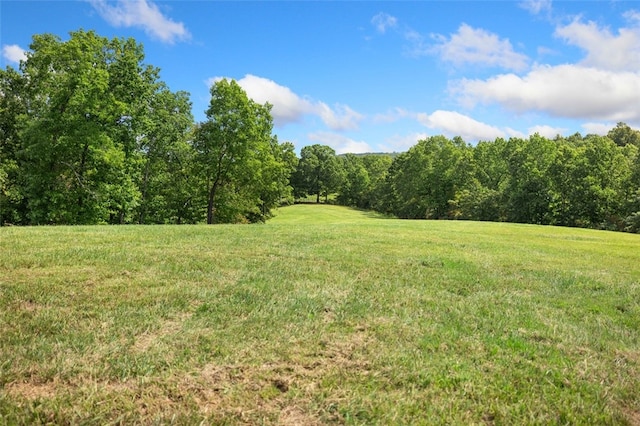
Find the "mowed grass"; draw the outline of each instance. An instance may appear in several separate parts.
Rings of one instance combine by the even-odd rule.
[[[0,424],[199,424],[640,424],[640,235],[578,229],[457,221],[402,221],[335,206],[297,205],[280,209],[274,219],[263,226],[124,226],[0,228]]]

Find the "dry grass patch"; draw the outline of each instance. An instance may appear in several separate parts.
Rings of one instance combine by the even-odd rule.
[[[4,390],[10,397],[19,399],[32,400],[45,398],[50,399],[54,397],[59,392],[60,386],[55,383],[43,383],[16,382],[5,385]]]
[[[167,320],[162,322],[157,330],[153,331],[146,331],[140,335],[137,336],[134,343],[131,348],[134,353],[143,353],[149,350],[161,340],[171,338],[169,337],[180,333],[183,328],[184,321],[190,317],[191,313],[183,313],[178,318]]]
[[[270,362],[258,365],[240,363],[228,365],[210,363],[182,379],[179,387],[194,397],[201,413],[206,416],[220,419],[233,418],[241,424],[253,424],[261,422],[289,425],[314,425],[345,422],[335,407],[344,400],[337,398],[319,401],[319,396],[328,389],[321,389],[328,384],[342,382],[345,377],[363,377],[371,373],[371,364],[367,359],[366,354],[376,342],[362,327],[350,336],[334,336],[321,342],[317,349],[309,353],[307,345],[290,343],[286,360]]]

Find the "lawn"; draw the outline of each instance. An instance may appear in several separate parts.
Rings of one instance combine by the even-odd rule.
[[[76,423],[91,424],[378,424],[640,424],[640,235],[555,227],[458,221],[403,221],[331,205],[296,205],[280,209],[274,219],[263,225],[124,226],[0,228],[0,424]]]

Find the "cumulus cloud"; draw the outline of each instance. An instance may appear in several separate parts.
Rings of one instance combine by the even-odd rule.
[[[237,81],[250,98],[256,102],[262,104],[269,102],[273,107],[271,112],[276,125],[281,126],[290,123],[300,121],[304,115],[314,112],[314,106],[312,102],[306,99],[302,98],[286,87],[278,84],[271,80],[249,74]],[[214,77],[208,81],[209,87],[223,77]]]
[[[585,133],[588,134],[605,135],[612,129],[616,126],[616,123],[608,122],[610,123],[594,122],[590,122],[582,124],[582,129],[583,127]]]
[[[110,24],[117,27],[136,27],[141,28],[152,37],[158,39],[163,42],[172,44],[177,40],[185,40],[190,38],[190,34],[182,22],[176,22],[167,17],[162,14],[157,5],[150,0],[120,0],[114,5],[109,4],[108,0],[88,0],[97,12]]]
[[[409,43],[405,48],[405,53],[410,56],[418,57],[426,55],[438,55],[442,61],[458,66],[470,64],[492,67],[499,67],[511,70],[520,71],[527,68],[529,60],[526,55],[516,52],[508,39],[501,39],[498,35],[482,29],[472,27],[464,23],[459,27],[457,32],[448,37],[440,34],[431,34],[430,39],[418,31],[406,25],[399,25],[398,19],[385,13],[379,13],[372,18],[371,22],[379,33],[384,34],[390,28],[394,28]]]
[[[372,25],[375,27],[378,32],[384,34],[388,28],[393,28],[397,26],[397,18],[388,14],[381,12],[374,16],[371,20]]]
[[[495,34],[482,29],[474,28],[466,24],[462,24],[457,32],[448,38],[442,35],[432,35],[438,42],[432,49],[434,53],[438,54],[443,61],[459,66],[467,64],[502,68],[517,71],[525,70],[528,65],[528,59],[526,55],[516,52],[508,39],[501,39]]]
[[[21,61],[26,60],[26,51],[17,45],[4,45],[2,48],[2,54],[5,59],[9,62],[14,63],[18,63]]]
[[[333,131],[356,130],[364,116],[346,105],[337,104],[332,108],[322,101],[316,101],[301,97],[287,87],[280,85],[269,79],[248,74],[237,82],[252,100],[262,104],[268,102],[273,106],[272,115],[277,126],[283,126],[287,124],[300,121],[307,115],[317,115]],[[207,80],[209,86],[225,77],[214,77]]]
[[[448,137],[461,136],[465,141],[472,142],[483,140],[493,140],[498,137],[526,137],[524,133],[509,127],[500,128],[476,120],[466,115],[455,111],[437,110],[432,113],[414,112],[399,108],[395,108],[385,113],[374,116],[373,122],[380,124],[392,123],[405,118],[414,120],[434,131],[431,133],[442,134]],[[386,150],[403,150],[413,145],[419,140],[429,136],[425,133],[415,133],[403,136],[397,135],[387,140],[384,145]]]
[[[363,141],[356,141],[343,135],[330,132],[316,132],[308,135],[309,140],[320,144],[327,145],[334,149],[336,154],[355,153],[353,154],[372,152],[372,149],[370,145]]]
[[[493,140],[498,137],[505,137],[507,132],[497,127],[480,122],[470,117],[454,111],[438,110],[430,114],[422,113],[417,114],[417,120],[426,127],[439,130],[447,136],[459,136],[466,141]]]
[[[587,66],[616,71],[636,71],[640,66],[640,27],[620,28],[617,34],[613,34],[609,29],[600,27],[592,21],[586,22],[577,19],[569,24],[556,29],[555,35],[571,45],[579,47],[587,53],[581,64]]]
[[[474,79],[464,79],[451,84],[450,90],[467,108],[480,104],[498,104],[510,111],[521,113],[532,111],[540,111],[558,117],[611,121],[640,121],[640,110],[637,105],[640,94],[640,72],[618,72],[568,64],[557,66],[537,66],[526,75],[521,77],[514,74],[501,74],[486,80]]]
[[[497,105],[515,113],[542,112],[555,117],[578,119],[589,121],[588,127],[593,128],[592,123],[603,122],[640,122],[640,111],[638,104],[640,93],[640,14],[632,10],[623,15],[631,25],[613,31],[590,21],[586,22],[580,17],[573,20],[568,24],[556,27],[555,36],[569,45],[578,47],[585,52],[584,57],[575,64],[547,65],[536,65],[524,75],[509,73],[497,75],[487,79],[464,79],[450,83],[450,91],[465,107],[473,107],[478,104]],[[557,132],[565,129],[543,128],[544,132]],[[537,2],[526,2],[536,10]]]

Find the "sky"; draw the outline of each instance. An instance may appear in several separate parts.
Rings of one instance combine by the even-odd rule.
[[[72,30],[93,30],[105,37],[133,37],[145,47],[145,63],[160,68],[160,77],[174,91],[189,91],[196,121],[206,121],[210,84],[221,78],[235,79],[255,102],[273,104],[274,131],[280,142],[293,142],[297,149],[314,144],[330,145],[337,153],[404,152],[419,140],[433,135],[460,136],[469,143],[498,138],[525,137],[535,133],[551,138],[559,134],[605,134],[620,121],[640,129],[640,1],[554,1],[550,0],[498,1],[217,1],[104,0],[60,1],[1,0],[0,5],[0,67],[16,67],[24,59],[34,34],[52,33],[67,41]]]

